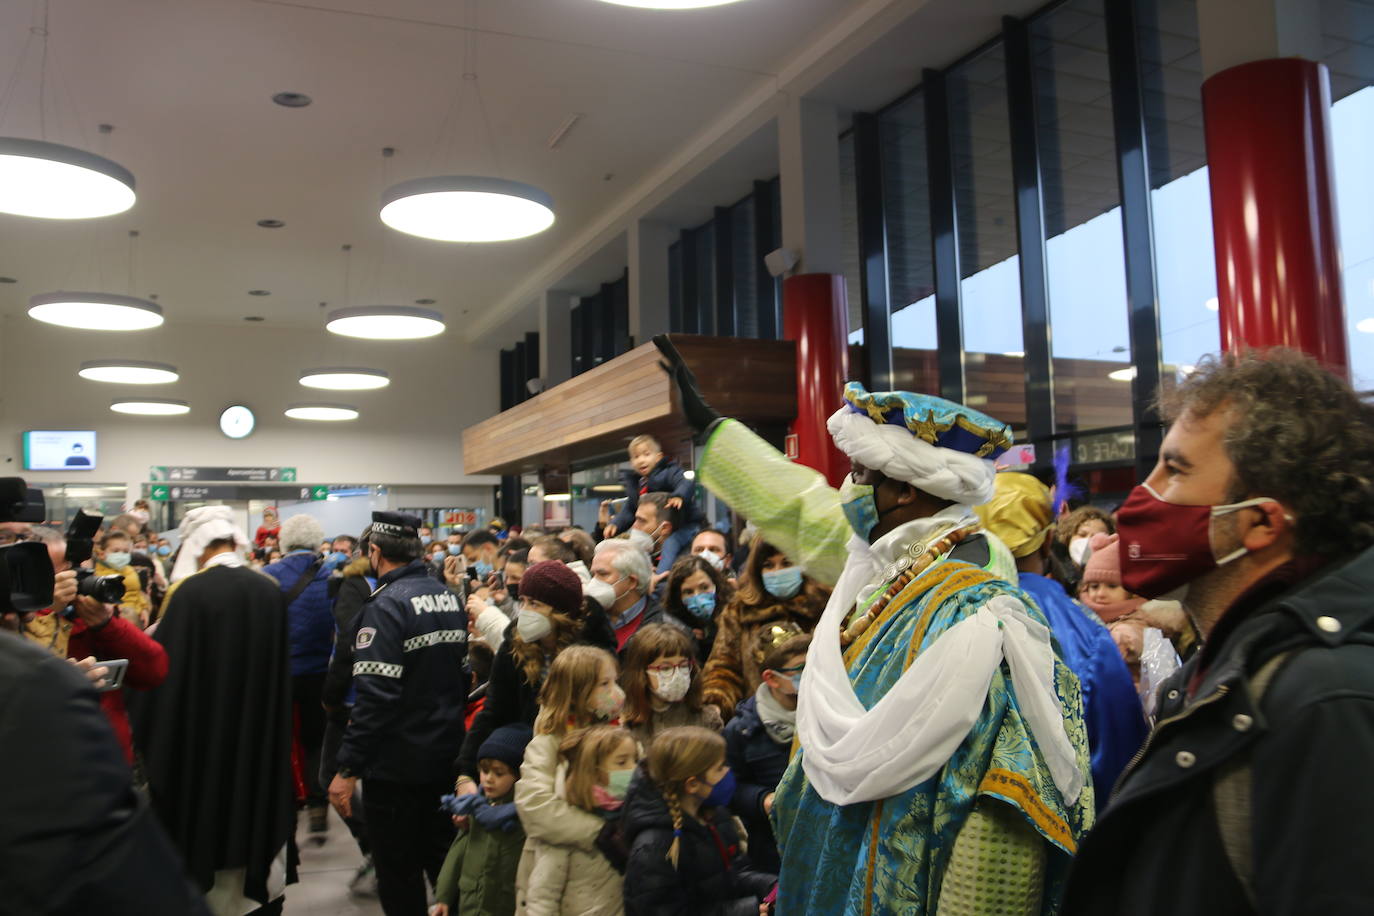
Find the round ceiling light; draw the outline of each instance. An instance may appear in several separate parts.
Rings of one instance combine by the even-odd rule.
[[[679,10],[705,8],[725,5],[742,1],[740,0],[603,0],[603,2],[621,6],[663,10]]]
[[[307,387],[336,390],[367,390],[383,388],[390,384],[388,373],[378,370],[359,368],[320,368],[303,371],[300,376],[300,383]]]
[[[190,409],[189,405],[186,401],[170,399],[146,398],[137,399],[123,399],[112,401],[111,410],[115,412],[126,414],[154,416],[168,416],[188,413]]]
[[[162,363],[126,360],[83,361],[79,373],[80,377],[93,381],[123,384],[165,384],[177,381],[180,377],[176,367]]]
[[[135,203],[134,176],[120,165],[102,157],[74,148],[38,140],[4,137],[0,141],[0,212],[23,216],[56,219],[78,219],[104,217],[128,210]]]
[[[357,419],[360,411],[350,406],[333,404],[296,404],[290,406],[285,412],[285,416],[294,419],[320,421],[345,421]]]
[[[399,306],[367,306],[361,307],[338,309],[329,312],[326,319],[326,329],[340,335],[367,339],[382,340],[416,339],[435,336],[446,330],[442,314],[432,310]]]
[[[406,181],[389,188],[382,196],[381,220],[393,229],[418,237],[451,242],[492,242],[523,238],[542,232],[555,222],[552,198],[540,189],[522,183],[500,179],[466,176],[440,176]]]
[[[82,292],[55,292],[31,296],[28,314],[35,319],[51,324],[78,329],[116,331],[142,330],[159,326],[164,322],[161,307],[150,301],[134,297],[114,294]]]

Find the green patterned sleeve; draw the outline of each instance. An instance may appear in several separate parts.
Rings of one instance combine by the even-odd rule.
[[[727,419],[716,424],[705,447],[698,478],[708,490],[754,524],[765,538],[802,566],[808,575],[827,586],[833,586],[842,572],[847,556],[846,543],[853,534],[840,506],[838,491],[830,487],[819,472],[791,461],[737,420]]]

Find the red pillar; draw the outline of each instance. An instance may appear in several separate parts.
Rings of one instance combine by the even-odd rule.
[[[1286,346],[1309,352],[1334,371],[1348,378],[1348,360],[1330,134],[1330,90],[1326,66],[1298,58],[1253,61],[1220,72],[1205,81],[1202,91],[1211,189],[1219,303],[1223,348]]]
[[[834,274],[804,274],[785,279],[783,287],[784,337],[797,343],[797,387],[798,415],[791,428],[788,452],[795,460],[824,474],[832,486],[838,487],[849,470],[849,460],[834,445],[826,428],[826,420],[842,404],[842,391],[848,376],[848,320],[844,276]]]

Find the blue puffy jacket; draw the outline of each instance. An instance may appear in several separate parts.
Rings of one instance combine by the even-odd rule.
[[[288,629],[291,657],[291,675],[323,674],[327,671],[332,650],[335,627],[328,585],[331,570],[321,566],[316,572],[313,580],[288,608]],[[299,550],[286,555],[282,560],[264,567],[263,572],[271,576],[277,581],[284,596],[291,592],[299,579],[320,556],[311,550]]]

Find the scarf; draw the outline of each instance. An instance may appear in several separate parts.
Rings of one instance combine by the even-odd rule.
[[[755,694],[757,712],[769,737],[777,744],[790,745],[795,735],[797,713],[795,709],[788,710],[777,701],[767,684],[760,684]]]
[[[840,648],[840,628],[856,601],[883,586],[889,566],[909,545],[948,528],[977,522],[971,508],[955,504],[932,516],[903,524],[871,545],[854,536],[848,544],[849,558],[815,631],[801,683],[797,721],[806,775],[821,797],[832,804],[843,805],[888,798],[908,790],[939,772],[963,741],[982,710],[991,680],[1004,658],[1008,662],[1018,706],[1067,805],[1076,802],[1084,781],[1054,686],[1054,652],[1049,629],[1029,616],[1021,602],[1010,594],[995,597],[969,617],[948,629],[913,660],[902,676],[872,709],[866,709],[854,693]]]

